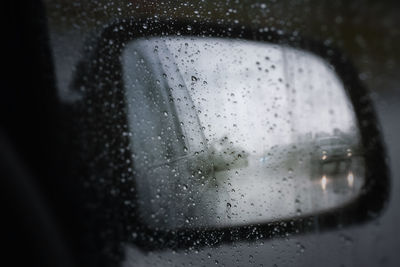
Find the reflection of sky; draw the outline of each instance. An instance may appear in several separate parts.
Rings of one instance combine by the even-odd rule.
[[[321,59],[308,53],[286,47],[280,47],[269,44],[255,42],[218,40],[182,38],[180,39],[168,39],[166,43],[176,62],[197,109],[201,123],[205,130],[206,138],[213,140],[228,135],[229,139],[252,153],[258,154],[276,144],[288,144],[296,141],[301,134],[323,132],[332,133],[335,127],[344,132],[349,131],[354,122],[353,111],[345,95],[342,85],[331,68],[324,63]]]

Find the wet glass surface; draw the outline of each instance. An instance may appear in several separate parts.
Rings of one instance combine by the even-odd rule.
[[[388,152],[387,161],[391,168],[391,195],[387,207],[380,217],[371,222],[344,229],[338,226],[336,230],[329,232],[321,232],[318,223],[313,224],[314,230],[307,234],[301,236],[280,232],[282,238],[269,239],[259,233],[259,240],[250,242],[243,240],[234,244],[227,244],[216,247],[208,246],[198,249],[189,248],[184,250],[167,249],[162,251],[143,252],[141,247],[115,239],[106,238],[106,244],[118,243],[127,248],[121,258],[125,266],[317,266],[322,263],[327,266],[398,266],[400,261],[400,235],[398,229],[400,221],[399,205],[400,201],[400,170],[398,162],[400,157],[400,143],[398,139],[400,131],[398,120],[400,95],[399,85],[400,55],[398,48],[400,44],[399,25],[399,6],[396,1],[374,1],[366,0],[344,1],[293,1],[289,0],[277,1],[242,0],[222,1],[200,1],[196,2],[184,0],[159,2],[140,0],[135,2],[122,0],[118,1],[99,0],[83,1],[45,0],[46,5],[60,100],[68,103],[79,100],[85,93],[70,87],[78,61],[87,58],[87,52],[83,47],[87,44],[94,46],[93,33],[120,19],[144,17],[154,20],[160,19],[194,21],[207,23],[245,26],[261,32],[278,31],[299,36],[307,36],[324,43],[327,47],[336,46],[351,58],[357,69],[360,79],[371,93],[381,125],[381,129]],[[107,223],[102,231],[95,231],[92,235],[99,237],[122,226]],[[140,233],[134,229],[125,239]],[[115,257],[106,249],[105,255]],[[120,32],[130,34],[130,28]],[[350,216],[340,216],[344,221]],[[95,178],[92,187],[99,182]],[[103,211],[103,207],[99,204],[98,210]],[[121,227],[130,229],[130,224]],[[209,240],[213,242],[214,238],[210,235]]]

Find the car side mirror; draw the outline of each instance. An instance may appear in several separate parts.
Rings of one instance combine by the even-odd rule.
[[[168,247],[185,247],[263,237],[268,238],[286,234],[306,232],[317,225],[320,231],[365,222],[376,217],[383,210],[387,198],[389,181],[384,149],[373,106],[350,61],[336,49],[298,36],[269,31],[256,31],[242,27],[233,28],[213,25],[142,21],[125,20],[109,26],[99,37],[96,48],[79,68],[74,86],[84,91],[82,114],[87,133],[85,144],[91,163],[89,173],[92,178],[87,184],[103,191],[102,198],[113,198],[122,215],[121,219],[129,230],[129,240],[149,249]],[[103,185],[99,187],[94,177],[100,177]]]

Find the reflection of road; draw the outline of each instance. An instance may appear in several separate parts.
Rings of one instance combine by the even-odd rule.
[[[295,168],[287,170],[281,167],[275,167],[267,166],[264,161],[250,160],[250,164],[245,168],[226,171],[216,173],[216,180],[223,181],[219,187],[216,207],[213,209],[218,219],[212,222],[220,225],[227,225],[263,222],[300,215],[308,214],[308,213],[325,210],[339,206],[349,201],[356,196],[363,182],[363,170],[361,161],[353,160],[354,170],[350,173],[342,174],[338,174],[332,177],[329,176],[310,179],[310,172],[308,166],[299,166]]]

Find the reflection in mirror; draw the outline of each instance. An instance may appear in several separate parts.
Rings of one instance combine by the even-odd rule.
[[[257,42],[212,38],[164,37],[162,38],[137,39],[126,46],[122,57],[123,75],[133,158],[133,166],[139,213],[142,221],[151,227],[159,229],[172,229],[198,227],[225,227],[269,222],[316,213],[343,206],[356,198],[364,181],[364,163],[357,124],[353,109],[342,84],[335,72],[324,60],[308,52],[286,46]]]

